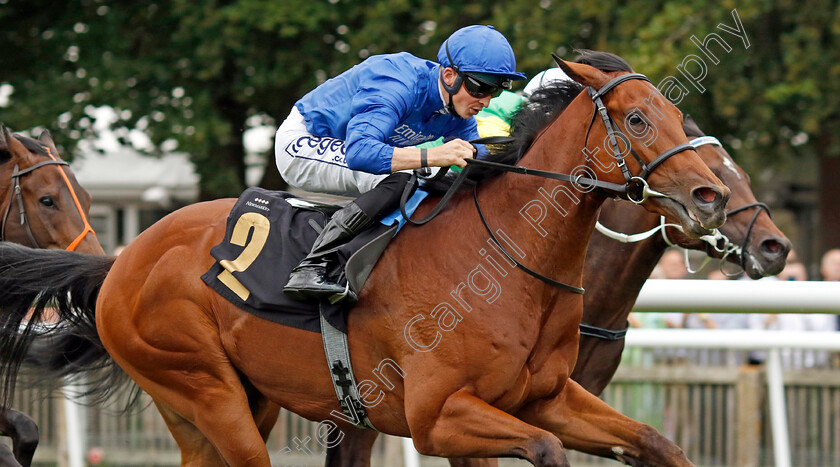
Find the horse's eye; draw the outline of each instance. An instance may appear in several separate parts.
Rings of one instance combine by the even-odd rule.
[[[643,119],[637,114],[633,113],[635,114],[631,114],[628,118],[628,123],[632,125],[639,125],[643,123]]]
[[[38,200],[43,205],[47,207],[55,207],[55,204],[53,199],[49,196],[44,196]]]

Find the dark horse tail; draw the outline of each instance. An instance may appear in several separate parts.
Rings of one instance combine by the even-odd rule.
[[[36,250],[2,241],[0,245],[0,377],[3,383],[3,402],[10,402],[16,382],[66,384],[69,376],[90,403],[99,403],[121,388],[129,378],[107,353],[97,333],[95,321],[95,306],[99,291],[114,262],[114,257],[88,255],[59,250]],[[83,374],[84,378],[72,378]]]

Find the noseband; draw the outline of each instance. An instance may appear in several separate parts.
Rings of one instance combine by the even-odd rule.
[[[764,209],[770,217],[770,209],[765,203],[757,202],[742,206],[727,212],[727,217],[741,212],[751,208],[757,208],[747,228],[747,232],[741,245],[737,245],[718,229],[714,230],[712,234],[703,236],[699,239],[711,245],[713,249],[722,254],[720,261],[720,271],[729,277],[737,274],[730,274],[723,270],[726,259],[731,254],[737,255],[741,268],[745,270],[745,253],[751,232],[759,214]],[[608,237],[623,243],[635,243],[651,237],[657,232],[661,232],[662,237],[669,246],[675,246],[666,235],[666,227],[672,227],[682,230],[681,225],[665,223],[665,217],[660,215],[660,224],[649,231],[637,234],[624,234],[613,231],[604,226],[600,222],[596,222],[596,230]],[[610,341],[621,340],[626,336],[627,328],[615,331],[580,323],[580,334]],[[704,136],[690,140],[689,145],[695,149],[704,145],[723,146],[717,138],[710,136]],[[686,249],[686,267],[689,272],[694,273],[689,263]],[[697,270],[701,269],[711,259],[707,258]]]
[[[695,149],[688,143],[679,145],[665,151],[647,165],[633,149],[626,137],[620,132],[610,116],[602,100],[604,95],[623,82],[636,79],[651,82],[646,76],[638,73],[630,73],[613,78],[598,90],[587,86],[587,91],[596,107],[586,135],[585,148],[588,142],[588,137],[597,116],[600,115],[606,129],[614,157],[625,178],[625,185],[620,185],[583,177],[537,170],[473,159],[467,161],[469,165],[487,166],[513,172],[572,182],[580,186],[593,187],[607,190],[617,194],[636,204],[641,204],[651,197],[668,197],[648,187],[647,179],[654,170],[669,158],[681,152]],[[509,260],[526,273],[550,285],[580,294],[584,293],[584,289],[556,281],[532,270],[523,265],[512,256],[496,238],[487,222],[479,204],[477,186],[474,191],[475,204],[480,218],[493,241]],[[624,157],[618,147],[617,134],[627,141],[631,152],[642,168],[641,176],[633,176],[624,162]]]
[[[18,208],[20,221],[20,225],[24,227],[28,237],[34,248],[41,248],[32,232],[30,224],[27,220],[20,182],[20,177],[42,167],[51,165],[62,166],[70,166],[66,161],[58,160],[52,155],[48,147],[44,147],[51,160],[41,162],[20,171],[16,164],[10,179],[12,180],[9,199],[0,230],[0,241],[6,241],[6,226],[11,210],[12,204],[16,199]],[[63,170],[58,169],[68,188],[84,224],[83,232],[65,249],[73,252],[89,232],[96,235],[89,223],[86,217],[76,194],[69,180]]]
[[[681,144],[665,151],[648,164],[644,163],[628,143],[631,154],[636,158],[642,168],[641,176],[633,176],[625,165],[623,156],[618,147],[616,134],[625,140],[629,141],[617,128],[602,101],[604,95],[623,82],[636,79],[651,82],[646,76],[638,73],[629,73],[612,79],[598,90],[588,87],[587,90],[595,106],[595,110],[586,135],[586,142],[597,116],[601,115],[613,150],[613,155],[625,178],[625,185],[606,182],[580,175],[576,176],[477,159],[467,159],[468,167],[476,166],[570,182],[585,188],[597,188],[605,191],[610,196],[621,196],[636,204],[641,204],[651,197],[669,197],[649,188],[647,179],[656,168],[671,157],[681,152],[695,149],[689,144]],[[583,294],[584,289],[553,280],[526,267],[511,255],[498,240],[489,226],[479,206],[477,184],[474,191],[475,204],[480,218],[491,238],[505,256],[520,269],[548,284],[574,293]],[[417,181],[417,172],[415,172],[403,193],[400,204],[401,212],[408,222],[418,225],[426,224],[437,215],[465,180],[468,170],[463,170],[430,214],[421,220],[410,219],[405,210],[405,204]],[[472,142],[476,144],[498,144],[510,142],[509,138],[490,137]]]
[[[767,215],[772,218],[770,210],[767,204],[760,202],[755,202],[737,208],[725,213],[727,217],[739,213],[752,208],[756,208],[752,218],[748,224],[746,233],[740,246],[733,242],[723,233],[716,229],[712,235],[701,237],[701,239],[707,242],[717,251],[723,254],[721,261],[721,272],[728,276],[735,276],[739,274],[730,274],[723,270],[723,265],[727,257],[731,254],[737,255],[741,268],[745,270],[746,255],[745,253],[748,245],[751,232],[756,221],[762,210],[766,211]],[[704,136],[693,139],[690,143],[696,148],[705,145],[710,145],[722,147],[722,145],[718,139],[711,136]]]

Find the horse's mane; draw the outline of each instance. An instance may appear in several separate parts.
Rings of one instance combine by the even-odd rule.
[[[18,134],[14,134],[14,136],[17,140],[23,144],[25,148],[32,152],[46,156],[48,155],[42,143],[32,138],[22,135]]]
[[[606,73],[621,71],[628,72],[633,72],[632,68],[626,60],[614,53],[595,51],[584,49],[577,50],[579,55],[574,62],[588,65],[596,68]]]
[[[18,134],[14,134],[13,137],[17,139],[25,148],[31,152],[45,156],[48,155],[42,144],[38,140]],[[0,164],[4,163],[11,159],[11,153],[6,149],[0,149]]]
[[[537,135],[562,113],[585,87],[574,81],[564,80],[554,82],[535,91],[515,114],[511,122],[511,137],[515,139],[511,144],[491,146],[489,155],[486,160],[508,164],[516,164],[524,155],[535,139]],[[612,53],[587,50],[576,50],[579,54],[575,62],[592,66],[606,73],[620,71],[632,72],[630,65],[622,58]],[[499,170],[470,168],[469,180],[479,181],[501,173]]]

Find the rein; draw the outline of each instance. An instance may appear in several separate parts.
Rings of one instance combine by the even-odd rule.
[[[745,269],[745,254],[750,234],[760,212],[764,210],[771,217],[770,208],[765,203],[757,202],[742,206],[727,212],[727,217],[752,208],[757,208],[747,228],[747,232],[741,245],[736,244],[727,236],[718,229],[714,230],[712,234],[700,237],[701,240],[707,243],[716,251],[723,254],[720,260],[720,271],[727,276],[734,276],[740,273],[730,274],[723,270],[727,256],[734,254],[738,256],[740,268]],[[626,234],[613,231],[596,221],[596,230],[608,237],[623,243],[634,243],[647,239],[660,232],[666,243],[670,246],[675,246],[666,235],[666,227],[672,227],[683,231],[681,225],[665,223],[665,216],[660,216],[660,224],[652,229],[638,234]],[[581,324],[581,334],[608,340],[616,340],[623,338],[628,328],[618,331],[614,331],[583,324]],[[695,149],[704,145],[723,146],[717,138],[710,136],[702,136],[694,139],[689,142]],[[694,273],[701,269],[712,259],[708,256],[696,270],[691,267],[688,256],[688,251],[686,250],[685,263],[688,271]],[[589,331],[584,333],[584,327]],[[613,337],[620,334],[617,339]]]
[[[415,225],[422,225],[430,221],[439,213],[465,180],[468,171],[472,166],[485,167],[515,173],[569,182],[588,188],[598,188],[619,195],[636,204],[641,204],[651,197],[668,197],[648,187],[647,179],[657,167],[674,155],[695,148],[690,144],[681,144],[667,150],[646,165],[629,144],[631,154],[635,157],[642,168],[642,174],[634,177],[627,167],[617,142],[617,135],[626,140],[625,136],[617,128],[602,101],[604,95],[623,82],[637,79],[650,82],[649,78],[639,73],[630,73],[613,78],[596,91],[590,87],[586,88],[595,108],[586,136],[585,148],[588,142],[588,137],[596,118],[600,115],[606,129],[616,162],[625,178],[625,185],[620,185],[586,177],[581,174],[577,176],[476,159],[467,159],[467,167],[462,171],[430,214],[420,220],[411,219],[406,212],[405,205],[418,180],[417,171],[414,172],[401,197],[400,210],[405,219]],[[579,294],[584,293],[584,289],[553,280],[528,268],[517,261],[504,249],[491,230],[480,207],[476,185],[474,192],[474,199],[478,213],[491,238],[505,255],[518,267],[530,275],[550,285]],[[470,141],[475,144],[499,144],[512,142],[512,138],[498,137],[491,137]],[[440,170],[435,179],[443,176]]]
[[[479,204],[477,184],[474,190],[474,199],[477,211],[482,222],[494,243],[503,252],[505,256],[519,268],[530,275],[550,285],[579,294],[585,294],[585,289],[566,284],[547,277],[536,272],[528,268],[516,260],[511,254],[507,252],[498,240],[489,226]]]
[[[12,182],[9,199],[0,230],[0,241],[6,241],[6,226],[13,202],[17,200],[20,221],[20,225],[23,226],[31,243],[37,248],[41,247],[35,238],[27,218],[20,185],[20,177],[42,167],[51,165],[60,166],[70,166],[67,162],[55,158],[48,147],[44,147],[50,160],[41,162],[20,171],[16,164],[11,177]],[[90,225],[79,200],[66,174],[59,168],[59,172],[70,192],[84,225],[83,231],[75,238],[65,250],[70,251],[74,251],[83,240],[88,233],[96,234]]]
[[[743,241],[740,245],[736,244],[727,236],[718,229],[714,230],[712,234],[703,236],[698,239],[707,243],[717,252],[722,254],[720,261],[721,272],[728,276],[734,276],[738,274],[730,274],[722,269],[727,257],[734,254],[738,257],[738,262],[743,270],[745,263],[745,252],[752,229],[762,209],[771,217],[770,208],[765,203],[755,202],[727,212],[727,216],[736,214],[751,208],[758,208],[747,228],[747,232]],[[596,230],[608,237],[623,243],[633,243],[647,239],[660,232],[668,246],[675,246],[667,236],[666,227],[672,227],[682,231],[682,227],[676,224],[665,223],[664,217],[660,216],[661,224],[648,231],[636,234],[626,234],[613,231],[599,222],[596,223]],[[705,145],[723,146],[717,138],[710,136],[703,136],[693,139],[688,143],[695,148]],[[689,272],[694,273],[706,265],[712,259],[707,257],[701,265],[695,269],[691,266],[686,256],[686,266]]]

